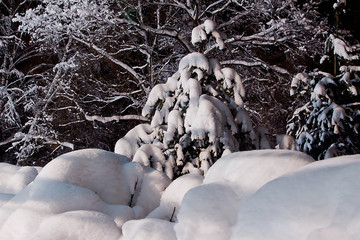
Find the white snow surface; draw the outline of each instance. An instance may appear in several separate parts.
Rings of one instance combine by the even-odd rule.
[[[173,228],[174,223],[167,221],[159,219],[143,219],[139,220],[135,220],[129,221],[123,226],[123,237],[121,240],[131,239],[132,240],[176,240],[176,234]]]
[[[360,205],[358,200],[360,196],[360,183],[359,179],[360,163],[360,155],[338,157],[313,163],[295,172],[290,173],[271,182],[266,185],[249,198],[240,208],[238,215],[237,223],[234,228],[232,239],[236,240],[247,239],[270,239],[283,240],[287,239],[310,240],[336,240],[340,239],[345,240],[350,240],[358,239],[360,235]]]
[[[0,201],[7,199],[0,207],[0,240],[69,239],[89,239],[140,240],[144,239],[169,240],[181,239],[232,240],[238,239],[265,240],[355,240],[360,236],[360,174],[360,155],[338,157],[316,162],[308,155],[296,151],[284,150],[260,150],[232,153],[220,159],[212,165],[204,177],[198,174],[187,174],[176,179],[169,185],[170,180],[162,173],[144,166],[139,163],[130,162],[126,157],[102,150],[88,149],[62,155],[45,166],[37,177],[18,193],[0,193]],[[0,171],[8,166],[1,164]]]
[[[0,162],[0,193],[7,194],[16,194],[19,192],[31,182],[34,180],[41,168],[36,168],[28,166],[21,167],[2,162]]]
[[[148,124],[139,124],[132,129],[122,138],[117,141],[115,145],[114,152],[125,156],[131,159],[132,159],[134,155],[139,148],[140,147],[138,143],[139,142],[141,142],[147,144],[152,143],[155,137],[155,135],[153,131],[153,128]]]
[[[25,239],[118,239],[121,234],[121,227],[123,223],[131,219],[142,218],[159,205],[161,194],[171,181],[162,173],[137,163],[129,162],[129,159],[121,155],[97,149],[87,149],[67,153],[53,160],[45,166],[35,180],[6,203],[0,207],[0,240]]]
[[[203,176],[199,174],[187,174],[178,178],[172,182],[164,192],[161,198],[160,202],[160,206],[151,212],[147,217],[150,218],[155,218],[170,221],[170,220],[175,221],[185,194],[191,189],[199,185],[203,182]]]

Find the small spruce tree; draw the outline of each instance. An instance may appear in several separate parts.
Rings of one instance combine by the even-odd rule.
[[[178,71],[171,76],[165,83],[156,85],[151,91],[142,112],[143,116],[151,120],[151,124],[140,124],[130,131],[116,143],[115,152],[130,157],[132,161],[139,162],[164,172],[172,179],[188,172],[195,172],[204,174],[217,159],[224,155],[235,151],[259,148],[269,145],[264,131],[256,131],[244,105],[245,90],[239,75],[234,69],[221,66],[218,60],[208,58],[202,53],[215,44],[220,50],[225,48],[224,42],[216,28],[215,23],[211,20],[207,20],[202,24],[195,27],[192,32],[191,41],[194,46],[198,48],[200,52],[194,52],[183,57],[179,63]]]
[[[360,79],[356,72],[360,72],[359,60],[360,45],[350,46],[341,36],[334,34],[330,34],[325,44],[326,55],[321,58],[321,64],[325,64],[327,60],[333,68],[333,75],[329,73],[323,72],[317,70],[311,73],[300,73],[295,76],[292,81],[290,94],[310,98],[310,100],[297,109],[295,111],[287,125],[287,133],[295,137],[298,150],[305,152],[319,160],[341,155],[360,153]]]

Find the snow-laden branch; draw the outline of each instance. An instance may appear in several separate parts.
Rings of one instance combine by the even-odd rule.
[[[271,69],[277,72],[282,74],[286,74],[290,75],[290,74],[287,70],[276,65],[269,65],[262,61],[249,62],[240,60],[227,60],[221,62],[221,65],[240,65],[244,66],[253,67],[258,66],[263,67],[267,69]]]
[[[142,117],[144,116],[136,115],[127,115],[121,116],[117,115],[117,116],[104,117],[96,115],[91,116],[86,114],[85,115],[86,120],[91,121],[95,121],[95,120],[99,121],[103,123],[105,123],[113,121],[128,120],[148,121],[149,121],[148,118]]]
[[[290,37],[275,38],[277,37],[271,36],[275,32],[281,30],[283,22],[281,21],[277,22],[273,21],[266,23],[271,26],[270,27],[258,33],[251,35],[247,36],[239,35],[233,37],[225,40],[223,44],[244,43],[250,43],[256,45],[273,45],[277,43],[286,41]],[[215,45],[210,47],[204,52],[205,55],[209,55],[217,46]]]
[[[241,65],[250,67],[257,66],[262,66],[262,63],[260,62],[250,62],[239,60],[224,60],[226,61],[221,61],[220,64],[223,65]]]
[[[84,116],[87,121],[95,121],[95,120],[100,122],[105,123],[114,121],[127,120],[148,121],[148,119],[142,116],[133,114],[125,115],[117,115],[106,117],[101,116],[97,115],[88,115],[86,111],[82,108],[78,102],[73,99],[72,100],[78,109]]]
[[[63,142],[49,138],[44,136],[38,135],[25,134],[18,132],[11,137],[4,141],[0,142],[0,146],[6,145],[10,143],[14,144],[13,145],[11,148],[15,147],[17,145],[26,140],[44,140],[44,144],[57,145],[59,145],[70,148],[72,150],[74,150],[74,144],[73,144],[69,142]]]

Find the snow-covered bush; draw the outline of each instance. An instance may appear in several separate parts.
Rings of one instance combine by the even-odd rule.
[[[216,160],[223,155],[240,150],[244,150],[267,147],[271,144],[259,144],[259,141],[266,141],[264,135],[266,131],[256,131],[244,105],[245,90],[239,75],[234,69],[222,66],[217,59],[209,58],[199,51],[188,54],[181,59],[179,63],[178,71],[168,78],[166,83],[156,85],[151,91],[142,112],[143,116],[150,119],[151,123],[137,126],[116,143],[115,152],[127,156],[135,161],[165,172],[171,178],[177,177],[187,172],[205,173]],[[192,43],[196,46],[200,45],[200,51],[207,44],[212,44],[210,39],[215,38],[215,45],[221,50],[224,43],[216,29],[214,21],[207,20],[202,24],[195,27],[192,33]]]
[[[290,95],[305,96],[310,100],[302,106],[296,109],[293,115],[287,125],[287,133],[295,137],[298,150],[306,152],[316,159],[323,159],[340,155],[360,153],[360,117],[359,113],[360,89],[360,79],[357,73],[360,71],[360,67],[354,65],[359,64],[359,45],[351,46],[340,37],[331,34],[326,42],[326,53],[331,56],[325,55],[321,58],[321,64],[330,61],[334,67],[335,74],[340,70],[339,74],[335,76],[331,74],[317,70],[309,74],[303,73],[299,73],[292,79]]]

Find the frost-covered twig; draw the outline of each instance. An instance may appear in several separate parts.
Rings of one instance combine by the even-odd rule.
[[[103,123],[105,123],[113,121],[128,120],[149,121],[148,119],[140,115],[132,115],[116,116],[104,117],[96,115],[91,115],[93,116],[87,115],[85,113],[85,119],[89,121],[95,121],[95,120],[99,121]]]
[[[63,142],[49,138],[44,136],[38,135],[25,134],[18,132],[18,133],[11,137],[6,140],[0,142],[0,146],[6,145],[10,143],[13,143],[11,148],[7,149],[9,150],[22,142],[26,140],[44,140],[43,144],[58,145],[59,145],[70,148],[72,150],[74,150],[74,144],[73,144],[69,142]]]

